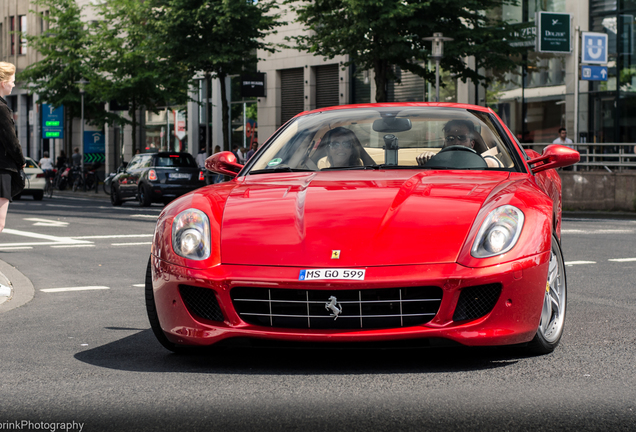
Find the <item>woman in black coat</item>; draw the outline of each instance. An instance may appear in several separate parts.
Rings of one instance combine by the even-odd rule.
[[[9,204],[12,200],[11,191],[11,172],[17,172],[25,166],[26,162],[16,134],[13,113],[9,108],[5,99],[12,91],[15,85],[15,73],[16,69],[13,64],[5,62],[0,62],[0,232],[4,229]]]

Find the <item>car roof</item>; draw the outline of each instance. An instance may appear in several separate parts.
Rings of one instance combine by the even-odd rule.
[[[467,109],[490,113],[494,113],[491,108],[475,105],[459,103],[435,102],[388,102],[386,103],[375,103],[361,104],[341,105],[301,112],[294,117],[297,117],[321,112],[350,109],[364,109],[385,108],[408,107],[433,107],[446,108]]]

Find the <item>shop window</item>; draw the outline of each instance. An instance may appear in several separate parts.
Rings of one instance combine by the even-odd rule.
[[[26,55],[27,51],[27,41],[26,37],[27,31],[27,15],[20,15],[19,18],[19,39],[20,43],[19,48],[19,55]]]

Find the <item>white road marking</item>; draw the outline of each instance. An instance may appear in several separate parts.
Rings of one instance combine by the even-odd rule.
[[[561,232],[563,234],[626,234],[635,233],[636,230],[632,229],[592,229],[588,230],[578,229],[562,229]]]
[[[142,245],[150,245],[153,243],[151,242],[136,242],[132,243],[112,243],[111,246],[125,246]]]
[[[608,259],[608,261],[615,262],[632,262],[636,261],[636,258],[621,258],[619,259]]]
[[[86,244],[91,242],[79,240],[75,240],[70,237],[61,237],[42,234],[24,231],[6,228],[3,231],[3,233],[44,240],[52,241],[57,243],[68,244]],[[0,246],[4,246],[7,244],[0,244]]]
[[[50,220],[46,219],[34,218],[26,218],[23,220],[36,222],[33,226],[38,226],[59,227],[67,227],[69,224],[69,222],[59,221]]]
[[[95,245],[93,244],[83,244],[81,245],[54,245],[50,247],[55,248],[72,248],[91,247],[95,247]]]
[[[570,261],[563,263],[567,266],[577,265],[596,264],[596,262],[592,261]]]
[[[29,249],[33,249],[33,247],[28,246],[24,246],[8,247],[0,246],[0,250],[16,250]]]
[[[67,287],[59,288],[41,289],[40,291],[49,293],[62,292],[76,291],[95,290],[106,290],[111,288],[104,286],[85,286],[83,287]]]
[[[134,284],[131,286],[136,287],[145,287],[145,284]]]
[[[137,214],[135,215],[131,215],[131,217],[144,218],[150,218],[157,219],[158,217],[158,215],[151,215]]]
[[[155,234],[134,234],[132,235],[103,235],[87,236],[71,237],[74,239],[101,239],[122,238],[132,238],[147,237],[151,237]]]

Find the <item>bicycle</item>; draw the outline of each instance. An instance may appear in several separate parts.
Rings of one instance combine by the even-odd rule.
[[[44,195],[48,197],[48,198],[52,198],[53,194],[54,184],[54,177],[56,173],[56,170],[53,170],[53,172],[49,172],[45,174],[45,182]]]

